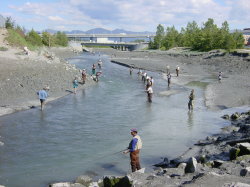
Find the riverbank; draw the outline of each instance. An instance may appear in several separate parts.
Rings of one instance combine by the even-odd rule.
[[[136,67],[152,71],[162,72],[165,78],[166,74],[166,67],[170,65],[170,71],[172,75],[172,84],[185,85],[194,81],[207,82],[206,79],[210,79],[209,84],[206,88],[205,97],[206,101],[206,105],[209,109],[216,110],[246,105],[250,106],[250,84],[249,77],[250,73],[249,56],[242,57],[241,55],[235,54],[229,54],[218,51],[208,53],[192,52],[177,48],[167,51],[137,51],[131,52],[121,51],[117,51],[110,49],[99,49],[97,50],[112,56],[111,60]],[[175,69],[177,65],[180,66],[180,75],[177,79],[175,75]],[[220,71],[222,72],[222,81],[218,82],[217,76]]]
[[[66,59],[77,55],[76,50],[70,47],[62,48],[58,47],[52,48],[41,48],[34,51],[30,51],[27,56],[22,49],[15,47],[9,45],[5,38],[8,34],[5,29],[0,29],[0,46],[5,49],[0,51],[0,88],[1,92],[0,99],[0,116],[12,113],[18,111],[36,107],[41,105],[36,93],[45,86],[49,86],[49,97],[46,102],[49,102],[71,93],[72,89],[72,80],[77,76],[80,82],[81,80],[81,72],[74,65],[68,64]],[[79,90],[94,83],[93,82],[88,75],[86,85],[79,84]]]

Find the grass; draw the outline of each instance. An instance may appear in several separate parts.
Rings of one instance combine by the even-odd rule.
[[[9,49],[5,47],[0,47],[0,51],[7,51]]]
[[[22,47],[26,46],[30,49],[28,50],[35,50],[37,47],[34,46],[25,40],[25,38],[23,37],[14,30],[12,29],[8,29],[8,37],[6,39],[9,43],[10,45],[19,47],[24,48]]]

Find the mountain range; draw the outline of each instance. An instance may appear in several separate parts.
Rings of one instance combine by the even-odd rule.
[[[64,31],[64,33],[69,34],[118,34],[122,33],[129,34],[156,34],[153,32],[145,31],[141,32],[137,32],[129,31],[121,29],[109,30],[101,28],[93,28],[95,29],[91,29],[86,31],[76,30],[68,31]],[[53,34],[59,31],[56,31],[58,30],[47,29],[46,28],[45,32],[48,32]]]

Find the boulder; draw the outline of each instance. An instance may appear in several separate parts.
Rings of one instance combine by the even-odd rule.
[[[92,182],[92,178],[86,175],[82,175],[78,177],[77,178],[75,182],[78,183],[82,184],[86,186],[87,186]]]
[[[246,177],[250,177],[250,167],[245,167],[247,168],[242,169],[240,173],[241,176]]]
[[[241,115],[237,112],[233,114],[232,114],[230,118],[232,119],[230,120],[237,120],[240,116]]]
[[[244,143],[239,143],[235,144],[237,145],[238,148],[239,146],[240,151],[239,156],[246,155],[250,154],[250,143],[246,142]]]
[[[191,157],[187,163],[186,167],[185,168],[185,173],[194,173],[196,171],[197,165],[197,160],[193,157]]]
[[[169,165],[169,161],[168,158],[164,158],[162,162],[159,163],[154,165],[154,166],[159,167],[163,167],[164,168],[168,166]]]
[[[128,176],[123,177],[107,176],[103,179],[103,183],[104,187],[132,187],[132,183],[129,179]]]
[[[219,160],[214,160],[213,163],[213,167],[215,168],[219,168],[224,162],[225,161]]]
[[[240,149],[238,148],[232,148],[231,150],[230,148],[229,154],[230,160],[235,160],[238,156],[240,152]]]
[[[228,120],[230,119],[230,116],[227,114],[223,115],[221,118]]]

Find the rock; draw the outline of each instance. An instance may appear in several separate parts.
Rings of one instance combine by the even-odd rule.
[[[246,177],[250,177],[250,167],[245,167],[247,168],[242,169],[240,173],[240,175]]]
[[[132,187],[132,181],[131,183],[128,177],[128,176],[123,177],[107,176],[103,179],[103,183],[104,187],[121,187],[119,186],[124,187]]]
[[[92,178],[86,175],[82,175],[78,177],[77,178],[75,182],[78,183],[82,184],[86,186],[87,186],[92,182]]]
[[[153,166],[160,167],[167,167],[169,165],[169,161],[168,158],[164,158],[163,160],[164,161],[157,164],[156,164]]]
[[[185,168],[185,173],[192,173],[196,171],[197,164],[197,160],[193,157],[191,157],[187,163],[186,167]]]
[[[99,183],[97,182],[93,182],[89,183],[88,187],[99,187]],[[103,182],[100,182],[101,186],[103,186],[102,183]]]
[[[238,132],[242,133],[246,133],[250,134],[250,124],[243,124],[245,125],[241,125],[239,131]]]
[[[223,115],[221,118],[228,120],[230,119],[230,116],[227,114]]]
[[[0,146],[3,146],[4,144],[4,143],[0,141]]]
[[[0,187],[4,187],[6,186],[0,185]]]
[[[240,116],[238,112],[237,112],[233,114],[232,114],[230,118],[232,119],[230,120],[237,120]]]
[[[246,155],[250,154],[250,143],[246,142],[247,143],[238,143],[237,144],[236,143],[237,147],[239,147],[240,151],[239,156]]]
[[[225,161],[219,160],[214,160],[213,163],[213,167],[215,168],[219,168],[224,162]]]
[[[185,168],[168,168],[166,172],[166,174],[170,176],[171,177],[179,176],[183,176],[185,173]]]
[[[238,148],[232,148],[231,150],[230,148],[229,154],[230,160],[235,160],[238,156],[240,152],[240,149]]]
[[[87,187],[83,185],[78,183],[63,182],[58,183],[50,184],[49,187]]]
[[[178,166],[179,170],[180,169],[186,170],[185,169],[187,165],[186,163],[180,163]]]

